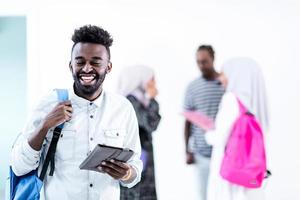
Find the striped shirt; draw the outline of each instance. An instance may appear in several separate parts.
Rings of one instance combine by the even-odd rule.
[[[190,83],[187,88],[185,95],[184,104],[184,111],[198,111],[207,116],[211,118],[215,119],[217,112],[218,112],[219,104],[224,93],[224,89],[221,84],[218,80],[207,80],[203,77],[199,77]],[[204,130],[193,124],[191,124],[190,135],[188,143],[188,151],[194,153],[201,154],[202,156],[209,157],[211,156],[212,148],[211,146],[207,144],[204,136],[205,132]]]

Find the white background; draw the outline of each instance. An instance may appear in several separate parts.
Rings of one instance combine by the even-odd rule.
[[[299,73],[300,61],[298,56],[300,48],[300,5],[295,1],[194,1],[179,1],[112,0],[108,1],[86,1],[81,3],[76,1],[51,1],[4,2],[0,4],[0,15],[26,14],[28,21],[28,108],[31,108],[41,95],[56,87],[69,87],[72,82],[71,75],[68,69],[68,62],[70,58],[71,36],[74,28],[86,24],[94,24],[99,25],[108,30],[114,37],[112,52],[113,71],[107,78],[105,84],[106,90],[114,91],[121,68],[133,64],[145,64],[154,67],[160,93],[158,98],[161,108],[162,120],[158,130],[154,135],[156,170],[159,199],[166,200],[196,200],[195,169],[185,165],[183,138],[183,119],[180,115],[182,108],[184,89],[189,82],[199,75],[194,59],[195,51],[198,45],[203,43],[214,45],[216,52],[216,68],[220,67],[225,60],[237,56],[249,56],[259,62],[263,69],[268,89],[271,114],[271,129],[267,136],[269,159],[269,167],[274,174],[268,183],[267,192],[268,200],[300,200],[300,136],[299,127],[300,99],[299,88],[300,82]]]

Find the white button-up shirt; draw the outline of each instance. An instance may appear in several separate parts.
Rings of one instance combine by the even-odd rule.
[[[104,92],[95,101],[91,102],[75,95],[72,88],[69,92],[69,99],[71,100],[73,111],[72,119],[68,122],[66,122],[57,145],[55,157],[55,170],[53,176],[48,176],[49,168],[45,178],[43,187],[41,193],[41,199],[50,200],[119,200],[120,196],[120,189],[119,184],[128,187],[132,187],[140,181],[142,168],[142,163],[140,159],[141,149],[138,129],[138,125],[134,109],[128,100],[121,96]],[[49,130],[41,151],[36,151],[29,146],[28,142],[28,138],[37,128],[40,124],[42,119],[55,107],[58,102],[57,94],[54,90],[50,94],[43,98],[32,114],[22,133],[13,147],[11,159],[11,165],[13,170],[16,175],[23,175],[37,168],[40,172],[42,166],[41,157],[43,158],[49,146],[52,136],[53,128]],[[128,148],[134,151],[134,156],[127,162],[136,170],[137,176],[131,183],[124,183],[114,179],[107,174],[79,169],[81,163],[93,149],[98,144],[102,144],[119,147]]]

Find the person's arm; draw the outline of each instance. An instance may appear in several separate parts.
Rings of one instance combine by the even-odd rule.
[[[192,125],[189,121],[185,120],[184,129],[184,138],[185,146],[186,160],[186,164],[191,164],[195,163],[195,161],[193,153],[189,151],[188,142],[189,144],[189,139],[191,135],[191,125]],[[191,87],[191,85],[189,85],[185,93],[184,102],[184,110],[186,111],[190,111],[194,110],[193,101],[193,95]]]
[[[73,110],[71,105],[71,101],[67,101],[60,103],[54,107],[54,109],[48,114],[46,116],[41,122],[39,126],[33,134],[29,137],[28,142],[31,147],[36,151],[40,151],[45,138],[48,132],[48,131],[51,127],[55,127],[71,119],[72,114]]]
[[[143,164],[140,158],[141,156],[141,146],[139,134],[138,121],[136,117],[135,111],[131,104],[129,107],[129,111],[130,115],[129,118],[131,119],[129,124],[128,127],[128,138],[126,138],[126,141],[124,145],[125,147],[133,150],[134,154],[132,158],[130,159],[128,163],[132,170],[131,176],[121,180],[121,184],[126,187],[130,188],[136,185],[141,180],[141,176],[143,165]]]
[[[194,158],[193,153],[189,152],[188,145],[189,138],[190,136],[190,132],[191,124],[190,122],[186,120],[185,122],[184,133],[185,146],[186,158],[186,163],[189,164],[193,164],[195,162]]]
[[[158,126],[161,119],[161,117],[159,113],[159,105],[156,100],[152,99],[151,99],[149,104],[147,108],[144,107],[143,104],[138,101],[135,97],[131,96],[129,96],[128,99],[132,104],[136,113],[137,118],[139,127],[143,128],[146,132],[151,133],[156,130]]]
[[[140,158],[141,154],[141,147],[139,135],[139,131],[138,124],[134,109],[131,104],[129,104],[127,114],[126,120],[128,120],[127,132],[124,144],[124,148],[131,149],[134,153],[131,159],[126,163],[119,162],[114,160],[115,161],[108,161],[99,166],[102,170],[115,179],[120,181],[121,185],[130,188],[136,185],[141,179],[142,166],[142,162]]]
[[[157,101],[153,98],[150,100],[150,103],[147,109],[149,113],[151,121],[150,119],[150,126],[153,127],[152,131],[155,131],[157,128],[161,120],[161,115],[159,113],[159,105]]]
[[[215,125],[215,129],[211,131],[206,132],[205,135],[206,140],[208,144],[215,146],[226,146],[227,141],[230,134],[230,130],[234,122],[237,118],[239,114],[239,109],[236,97],[231,93],[225,93],[220,104],[218,113],[216,119]]]
[[[36,169],[39,165],[41,153],[43,150],[43,144],[49,128],[57,125],[56,121],[50,120],[54,118],[48,116],[55,116],[50,114],[54,111],[47,115],[45,107],[55,105],[55,102],[57,102],[57,97],[53,94],[44,98],[36,108],[32,114],[28,122],[22,132],[22,134],[18,138],[13,147],[10,160],[12,168],[15,174],[19,176],[24,175],[31,171]],[[58,120],[58,124],[62,121]]]
[[[188,151],[188,143],[190,135],[191,122],[190,124],[190,122],[186,120],[185,123],[184,129],[184,133],[185,147],[187,153]]]

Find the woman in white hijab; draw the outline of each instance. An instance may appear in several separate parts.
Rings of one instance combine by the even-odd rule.
[[[135,110],[137,116],[139,127],[139,131],[142,149],[142,156],[141,158],[143,162],[143,171],[142,175],[141,182],[134,187],[130,189],[121,187],[121,200],[156,200],[157,198],[155,184],[154,159],[153,158],[152,132],[156,130],[160,121],[161,117],[159,113],[159,106],[155,98],[158,92],[157,91],[154,75],[154,71],[150,68],[145,66],[132,66],[124,69],[119,80],[119,93],[127,97],[127,98],[132,104]]]
[[[232,125],[239,114],[239,106],[236,97],[238,97],[250,112],[254,114],[260,123],[265,133],[268,129],[269,121],[265,86],[263,76],[259,66],[255,61],[249,58],[234,58],[225,63],[222,68],[222,73],[220,77],[220,80],[226,89],[226,91],[221,102],[219,111],[216,118],[215,126],[215,130],[206,133],[206,139],[209,144],[213,145],[213,150],[211,164],[211,169],[209,177],[208,191],[207,200],[260,200],[264,199],[264,193],[262,188],[258,189],[248,189],[244,187],[232,184],[223,179],[220,174],[221,165],[224,155],[225,148],[229,137]]]
[[[134,96],[134,97],[146,106],[149,104],[151,97],[155,98],[157,94],[157,90],[155,85],[154,72],[151,68],[146,66],[140,65],[137,65],[133,66],[127,67],[123,69],[120,78],[119,76],[118,91],[119,93],[126,97],[130,95]]]

